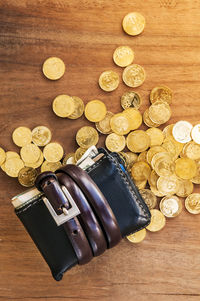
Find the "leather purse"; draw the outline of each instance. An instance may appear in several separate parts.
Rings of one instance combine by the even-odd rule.
[[[21,221],[49,266],[55,280],[61,280],[65,272],[77,264],[81,265],[87,263],[94,257],[101,255],[106,249],[111,248],[118,244],[122,238],[128,235],[140,230],[145,227],[150,223],[150,213],[147,206],[138,191],[125,167],[122,158],[116,153],[109,153],[101,147],[94,156],[86,159],[84,169],[75,165],[69,164],[59,169],[55,173],[49,172],[45,172],[39,175],[35,184],[37,188],[31,189],[13,198],[13,203],[16,214]]]

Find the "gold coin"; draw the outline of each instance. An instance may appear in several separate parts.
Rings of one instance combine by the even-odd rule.
[[[135,233],[131,234],[126,237],[130,242],[135,243],[139,243],[145,239],[146,235],[146,229],[143,229]]]
[[[76,96],[72,96],[72,98],[74,101],[74,110],[72,114],[67,117],[70,119],[77,119],[83,115],[84,109],[84,104],[82,99]]]
[[[24,167],[19,171],[18,176],[18,180],[21,185],[26,187],[30,187],[34,186],[35,180],[37,176],[37,172],[36,169],[35,169],[31,167]]]
[[[156,101],[156,102],[152,104],[149,108],[149,117],[153,122],[157,123],[162,124],[166,122],[170,119],[171,115],[171,110],[169,104],[165,102],[160,101]]]
[[[200,214],[200,193],[194,193],[190,195],[185,199],[185,206],[188,212],[192,213],[193,214]]]
[[[141,130],[135,130],[137,131],[132,131],[127,137],[127,146],[130,151],[138,153],[144,151],[148,149],[150,145],[150,138],[146,133],[145,131]]]
[[[195,142],[198,144],[200,144],[200,124],[196,124],[193,128],[191,134],[192,138],[194,141]]]
[[[180,158],[176,160],[175,165],[175,171],[176,175],[182,179],[188,180],[191,179],[196,176],[197,171],[197,167],[195,161],[192,160],[188,158]]]
[[[129,65],[133,62],[134,58],[134,53],[132,49],[130,47],[126,46],[121,46],[116,48],[113,54],[113,59],[116,65],[120,66],[121,67],[125,67]]]
[[[130,87],[138,87],[142,85],[144,81],[146,76],[144,68],[142,66],[135,64],[133,64],[126,67],[123,72],[122,78],[125,84]]]
[[[164,215],[165,216],[169,218],[175,217],[179,215],[181,213],[182,209],[182,204],[180,199],[176,196],[172,195],[173,196],[167,196],[161,199],[159,207],[160,207],[160,210]]]
[[[139,109],[142,103],[141,99],[139,94],[133,91],[128,91],[124,93],[121,97],[121,105],[123,109],[129,109],[127,108],[132,107],[136,109]]]
[[[147,130],[146,131],[147,135],[149,135],[150,139],[150,147],[158,145],[161,145],[163,143],[164,137],[163,133],[160,129],[153,127],[152,127]]]
[[[132,152],[125,152],[125,153],[127,157],[127,165],[129,169],[130,169],[135,162],[137,162],[137,158],[138,158],[137,154],[136,154]]]
[[[178,178],[179,183],[179,187],[177,192],[176,193],[177,196],[182,197],[186,197],[192,193],[194,189],[194,187],[193,183],[189,180],[185,180]]]
[[[153,163],[154,165],[154,169],[159,176],[163,176],[165,177],[170,176],[174,173],[175,169],[175,164],[170,156],[166,154],[166,155],[158,159]]]
[[[130,129],[133,130],[138,129],[142,123],[142,116],[141,114],[137,109],[133,108],[128,108],[123,111],[123,115],[124,113],[128,118],[130,126]]]
[[[8,160],[12,158],[20,158],[19,154],[17,152],[11,151],[7,151],[6,154],[6,160]]]
[[[59,143],[57,143],[53,142],[55,143],[50,143],[45,146],[43,150],[43,154],[46,161],[51,162],[57,162],[61,160],[63,156],[64,153],[63,148]]]
[[[63,165],[71,164],[75,164],[75,153],[69,153],[67,154],[66,154],[62,162]]]
[[[119,83],[119,75],[115,72],[111,70],[107,71],[102,72],[99,78],[99,85],[101,89],[107,92],[109,92],[113,91],[118,87]]]
[[[96,145],[98,143],[99,137],[98,133],[93,127],[89,126],[84,126],[77,131],[76,136],[76,141],[79,146],[86,149],[93,145]]]
[[[155,163],[158,161],[162,160],[166,158],[169,159],[167,158],[171,159],[171,157],[169,153],[165,152],[156,152],[152,157],[151,164],[150,164],[154,170],[155,168]]]
[[[150,175],[148,179],[149,186],[152,186],[157,187],[157,181],[159,177],[155,171],[156,170],[152,170]]]
[[[122,113],[117,113],[119,114],[115,114],[110,120],[110,122],[111,130],[115,133],[119,135],[125,135],[130,132],[131,127],[130,126],[130,120],[128,116]]]
[[[31,143],[30,143],[26,145],[21,148],[20,153],[21,157],[23,161],[29,163],[33,163],[39,160],[40,154],[40,149],[35,144]]]
[[[151,211],[150,209],[151,216],[151,220],[150,224],[146,227],[146,229],[152,232],[155,232],[160,230],[164,227],[166,223],[166,219],[162,212],[160,212],[160,211],[156,209],[152,209]]]
[[[166,138],[170,136],[171,137],[173,137],[172,132],[174,124],[170,124],[166,126],[163,130],[164,139],[165,138]]]
[[[191,179],[192,183],[196,184],[200,184],[200,160],[196,161],[196,166],[197,168],[196,175]]]
[[[122,25],[125,32],[129,35],[130,35],[134,36],[139,34],[144,30],[145,24],[145,20],[144,16],[137,12],[132,12],[128,14],[127,14],[123,19]]]
[[[186,143],[190,141],[191,141],[191,132],[193,127],[192,124],[186,121],[178,121],[173,127],[172,133],[175,140],[181,143]]]
[[[32,139],[32,134],[30,129],[26,127],[19,127],[17,128],[13,131],[12,136],[13,141],[17,146],[22,147],[30,143],[31,143]]]
[[[150,210],[155,208],[157,204],[157,199],[155,195],[153,194],[151,190],[147,189],[143,189],[139,190],[139,192],[140,193],[142,197],[149,209]]]
[[[145,151],[141,152],[138,156],[137,161],[140,162],[138,161],[143,161],[147,163],[148,163],[147,160],[147,151]]]
[[[60,117],[64,118],[69,116],[72,115],[75,110],[75,106],[74,99],[71,97],[67,95],[58,95],[53,101],[52,108],[55,114]]]
[[[77,162],[83,155],[86,151],[87,149],[79,147],[75,152],[75,162]]]
[[[163,142],[162,147],[170,154],[173,159],[173,160],[177,159],[183,148],[184,144],[181,143],[176,141],[172,136],[169,136],[165,138]]]
[[[1,165],[5,162],[6,158],[6,154],[4,150],[2,150],[4,149],[0,147],[0,165]]]
[[[193,160],[199,160],[200,158],[200,145],[196,143],[193,141],[189,142],[184,146],[184,155],[188,158],[192,159]]]
[[[139,161],[139,162],[134,163],[131,169],[131,174],[134,180],[140,181],[147,180],[149,177],[151,173],[151,169],[149,165],[147,165],[149,164],[143,161]]]
[[[14,157],[15,158],[11,158],[7,160],[6,159],[5,166],[5,171],[8,176],[13,177],[18,177],[18,174],[20,170],[24,167],[24,164],[22,160],[18,158]]]
[[[161,176],[157,181],[157,188],[161,193],[161,194],[169,196],[170,195],[176,194],[179,188],[179,182],[176,176],[175,175],[171,175],[170,177]]]
[[[154,155],[161,152],[166,152],[166,150],[161,146],[152,146],[147,152],[147,161],[151,166],[151,162]]]
[[[107,111],[106,114],[106,116],[100,121],[95,123],[96,128],[100,133],[105,134],[110,134],[112,132],[110,124],[110,122],[111,118],[115,115],[111,112]]]
[[[173,103],[172,102],[172,93],[171,89],[165,86],[159,86],[154,88],[153,88],[150,94],[150,99],[151,103],[153,103],[157,101],[164,101],[168,103],[169,104]]]
[[[53,80],[57,80],[61,78],[64,75],[65,71],[65,65],[63,61],[60,58],[56,57],[49,57],[48,60],[47,58],[43,64],[43,73],[48,79]]]
[[[125,137],[121,135],[119,135],[115,133],[113,133],[109,134],[106,138],[105,143],[107,149],[112,152],[118,152],[122,151],[125,147],[126,143]]]
[[[104,119],[107,111],[106,106],[102,101],[98,100],[92,100],[87,103],[85,107],[85,116],[89,121],[94,122],[98,122]]]
[[[39,126],[35,127],[32,131],[32,141],[38,146],[44,146],[50,142],[52,135],[51,136],[51,131],[45,126]]]
[[[50,171],[54,172],[63,165],[61,163],[60,161],[56,162],[52,162],[44,161],[41,167],[41,172]]]
[[[133,179],[134,183],[139,190],[141,189],[145,189],[147,182],[147,180],[138,181],[134,180]]]
[[[39,159],[35,162],[31,163],[27,162],[24,162],[25,166],[27,167],[31,167],[35,169],[36,168],[40,167],[43,162],[44,159],[42,151],[40,149],[40,155]]]
[[[152,186],[150,186],[150,188],[154,195],[158,196],[159,197],[163,197],[164,195],[164,194],[160,192],[157,188],[158,187]]]
[[[158,123],[153,122],[149,117],[149,109],[147,108],[144,113],[143,116],[143,120],[145,124],[149,127],[157,127],[161,125]]]

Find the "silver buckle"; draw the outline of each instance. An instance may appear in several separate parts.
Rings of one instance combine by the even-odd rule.
[[[59,226],[63,224],[67,221],[71,219],[80,214],[80,210],[79,209],[69,192],[65,186],[61,186],[61,188],[64,194],[67,199],[67,201],[71,204],[71,208],[69,209],[63,208],[63,213],[59,215],[58,216],[48,199],[45,197],[43,197],[43,200],[50,213],[54,219],[58,227]]]

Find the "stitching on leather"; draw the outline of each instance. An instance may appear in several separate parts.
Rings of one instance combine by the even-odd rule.
[[[40,197],[39,199],[38,199],[33,202],[32,202],[26,207],[18,211],[16,211],[16,215],[18,215],[22,213],[23,212],[24,212],[31,207],[35,205],[41,201],[42,201]]]

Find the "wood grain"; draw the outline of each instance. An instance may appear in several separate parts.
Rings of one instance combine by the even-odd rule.
[[[194,124],[199,121],[200,99],[200,2],[196,0],[150,0],[146,1],[110,0],[26,0],[0,1],[0,134],[0,145],[7,150],[20,151],[12,142],[11,133],[17,127],[23,125],[32,128],[37,125],[45,125],[51,128],[54,138],[64,146],[66,153],[75,150],[74,136],[78,128],[89,123],[84,118],[74,121],[57,118],[51,111],[51,103],[54,97],[62,93],[80,96],[85,102],[95,98],[103,100],[111,111],[116,112],[120,110],[119,100],[122,93],[127,90],[123,83],[113,93],[106,93],[100,90],[97,83],[99,75],[102,71],[112,69],[120,74],[122,69],[114,65],[112,59],[113,50],[120,45],[129,45],[135,50],[135,62],[144,66],[147,76],[145,83],[137,90],[143,98],[142,113],[149,104],[149,92],[154,86],[162,83],[170,87],[175,93],[172,107],[173,113],[170,124],[182,118]],[[63,280],[59,284],[53,280],[45,263],[28,235],[14,213],[10,201],[11,197],[23,190],[15,179],[10,178],[0,171],[1,194],[0,201],[0,300],[113,300],[117,301],[134,300],[171,301],[200,300],[200,220],[199,216],[193,216],[185,211],[178,217],[167,221],[166,227],[158,233],[148,233],[147,239],[140,245],[132,245],[125,240],[119,245],[85,266],[74,268],[65,275]],[[121,27],[121,21],[124,15],[131,11],[141,12],[146,18],[147,24],[144,32],[138,37],[126,36]],[[62,58],[66,65],[66,72],[63,78],[56,82],[52,82],[44,78],[41,72],[41,64],[48,56],[57,56]],[[99,145],[103,145],[102,138]]]

